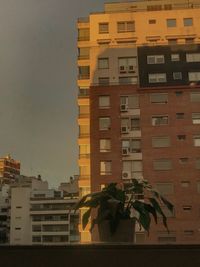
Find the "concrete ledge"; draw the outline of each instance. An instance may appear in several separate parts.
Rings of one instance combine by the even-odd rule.
[[[5,267],[65,267],[124,267],[128,266],[139,267],[189,267],[193,266],[197,267],[200,266],[200,245],[143,245],[115,244],[111,245],[105,244],[92,244],[90,245],[79,245],[57,246],[0,246],[0,266]]]

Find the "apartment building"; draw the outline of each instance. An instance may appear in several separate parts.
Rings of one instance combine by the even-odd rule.
[[[8,195],[9,189],[9,185],[5,184],[4,185],[0,185],[0,244],[9,244],[9,206],[10,208],[9,201],[9,193]]]
[[[0,184],[6,183],[8,184],[14,181],[15,180],[15,176],[20,174],[20,162],[13,159],[12,159],[10,155],[6,155],[8,156],[2,157],[0,159]]]
[[[200,2],[179,0],[173,1],[143,1],[106,3],[104,12],[90,14],[88,18],[79,18],[78,23],[78,61],[79,75],[78,79],[79,93],[78,101],[79,109],[79,158],[80,174],[79,185],[81,196],[88,192],[98,190],[106,184],[111,182],[128,183],[131,178],[147,179],[169,199],[174,203],[175,207],[174,215],[166,213],[169,222],[170,234],[159,224],[157,228],[153,226],[149,236],[139,230],[136,236],[137,242],[152,243],[200,243],[200,237],[200,94]],[[87,228],[84,232],[80,225],[81,241],[90,241],[91,237]],[[97,240],[95,235],[92,240]]]
[[[64,192],[48,188],[48,183],[37,178],[31,177],[22,177],[19,182],[11,185],[10,198],[11,196],[10,207],[10,245],[63,245],[76,242],[79,242],[79,237],[78,226],[79,218],[78,214],[73,212],[73,207],[77,201],[77,197],[75,197],[68,192],[68,194],[64,194]]]

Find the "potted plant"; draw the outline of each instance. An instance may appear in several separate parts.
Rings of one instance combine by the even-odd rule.
[[[156,190],[145,180],[132,179],[130,183],[125,187],[121,188],[117,183],[110,183],[101,191],[88,194],[82,197],[75,206],[75,210],[82,208],[87,208],[87,210],[82,217],[82,227],[85,228],[89,221],[92,211],[91,232],[93,229],[96,223],[98,226],[100,241],[109,242],[134,242],[134,237],[135,221],[146,231],[149,232],[152,216],[156,224],[158,220],[158,216],[160,216],[163,224],[168,231],[167,218],[162,209],[164,206],[172,212],[173,210],[173,205]]]

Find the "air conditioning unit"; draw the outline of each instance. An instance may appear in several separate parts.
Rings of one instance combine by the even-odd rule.
[[[126,104],[121,104],[120,107],[120,111],[124,112],[128,110],[128,105]]]
[[[129,148],[127,147],[123,148],[122,149],[122,155],[124,156],[128,156],[129,154]]]
[[[123,171],[122,174],[122,179],[131,179],[131,172],[129,171]]]
[[[129,131],[128,126],[122,126],[121,129],[121,133],[128,133]]]

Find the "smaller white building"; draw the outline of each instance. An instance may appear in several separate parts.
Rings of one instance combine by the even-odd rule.
[[[5,184],[1,185],[0,186],[0,244],[8,244],[9,242],[9,206],[10,208],[9,199],[9,193],[8,195],[9,189],[9,185]]]
[[[40,179],[31,177],[31,179],[22,179],[16,184],[11,186],[11,205],[10,238],[10,245],[30,245],[34,244],[41,245],[61,245],[68,244],[72,242],[79,242],[78,223],[79,220],[78,213],[74,213],[73,208],[78,198],[70,197],[63,197],[63,191],[57,191],[53,189],[48,189],[48,184]]]

